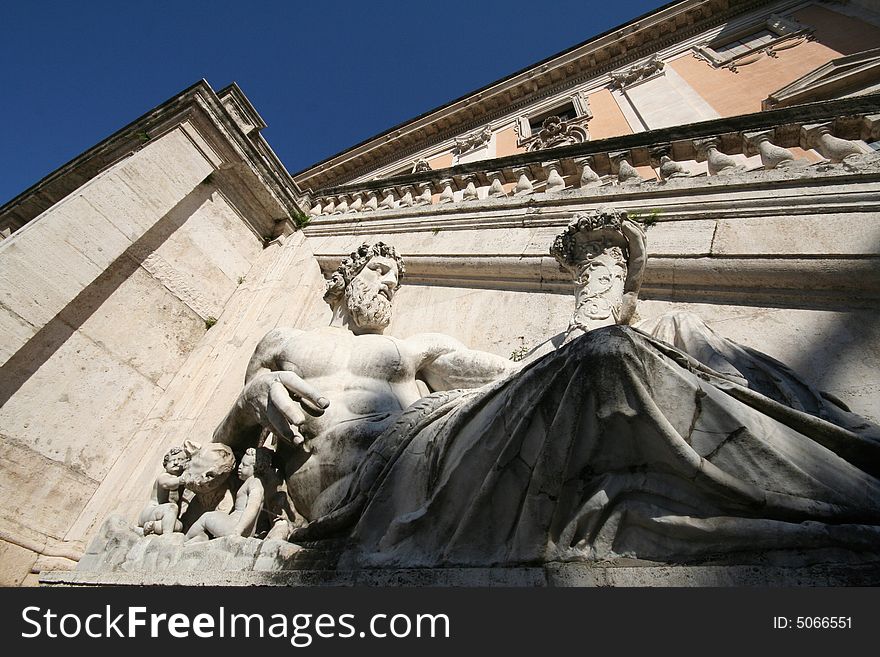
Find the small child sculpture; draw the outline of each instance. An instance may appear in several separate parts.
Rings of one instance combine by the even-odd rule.
[[[244,482],[236,494],[234,507],[231,513],[220,511],[210,511],[199,517],[186,534],[186,543],[197,543],[220,537],[234,535],[248,537],[253,535],[264,501],[264,488],[259,476],[267,464],[259,457],[255,448],[248,448],[242,458],[238,468],[238,476]]]
[[[159,475],[155,481],[149,502],[139,515],[138,524],[143,530],[145,535],[152,533],[159,535],[182,531],[182,525],[178,519],[180,514],[183,490],[181,476],[189,462],[189,456],[182,447],[172,447],[163,458],[163,465],[165,472]]]

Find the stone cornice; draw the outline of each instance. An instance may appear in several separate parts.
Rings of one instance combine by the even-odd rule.
[[[220,159],[218,175],[226,179],[232,188],[249,187],[250,193],[241,196],[252,205],[254,230],[267,238],[278,231],[278,222],[291,225],[291,216],[299,212],[300,193],[296,184],[259,133],[265,124],[236,84],[231,85],[217,94],[205,80],[201,80],[142,116],[48,175],[31,187],[0,207],[0,228],[9,228],[14,231],[32,220],[106,169],[134,153],[177,126],[188,121]],[[238,116],[229,110],[230,103],[237,110]]]
[[[472,129],[566,89],[617,69],[721,23],[736,15],[770,4],[774,0],[683,0],[663,7],[490,85],[391,129],[293,175],[303,189],[314,189],[342,184],[381,166]]]

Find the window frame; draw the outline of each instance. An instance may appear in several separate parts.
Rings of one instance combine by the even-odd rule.
[[[777,49],[781,50],[793,47],[812,36],[813,28],[788,17],[773,14],[764,20],[752,23],[730,34],[719,35],[704,43],[693,47],[695,56],[706,61],[715,68],[728,68],[735,73],[737,65],[743,65],[754,62],[764,53],[775,57]],[[715,50],[763,31],[767,31],[777,36],[771,40],[757,45],[743,52],[726,54]],[[791,42],[797,38],[801,41]]]
[[[521,147],[525,146],[537,136],[540,130],[533,133],[531,123],[539,118],[543,121],[551,116],[556,116],[558,110],[567,109],[570,105],[574,110],[574,117],[568,121],[578,123],[585,123],[592,118],[592,113],[589,107],[588,97],[581,91],[562,98],[556,98],[555,102],[536,107],[530,111],[518,117],[515,124],[517,136],[517,145]]]

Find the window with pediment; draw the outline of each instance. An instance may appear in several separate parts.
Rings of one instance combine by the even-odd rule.
[[[740,67],[755,62],[765,56],[776,57],[778,51],[789,49],[801,44],[812,37],[812,28],[802,24],[791,18],[773,14],[768,19],[731,31],[724,30],[712,40],[694,47],[694,54],[716,68],[726,68],[734,72]]]

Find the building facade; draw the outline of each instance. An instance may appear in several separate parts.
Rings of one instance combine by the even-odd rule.
[[[393,243],[408,263],[390,333],[403,337],[426,330],[450,334],[470,346],[513,358],[566,327],[572,310],[571,283],[547,250],[574,213],[612,205],[646,226],[649,254],[638,315],[647,320],[673,309],[694,311],[720,334],[777,358],[869,419],[880,420],[880,267],[880,162],[880,7],[871,1],[683,0],[662,8],[374,137],[291,177],[259,133],[266,124],[235,84],[216,93],[204,80],[138,119],[0,208],[2,402],[0,460],[0,576],[5,584],[34,584],[40,571],[71,568],[104,518],[111,513],[136,516],[167,448],[188,439],[206,443],[242,386],[246,364],[259,338],[277,325],[310,329],[330,321],[321,297],[325,277],[364,240]]]

